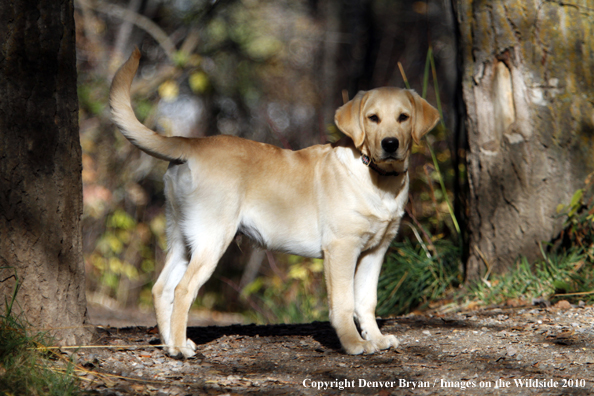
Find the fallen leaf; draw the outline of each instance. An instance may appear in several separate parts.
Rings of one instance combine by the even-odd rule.
[[[571,304],[566,300],[561,300],[557,302],[553,307],[559,309],[568,309],[572,308]]]

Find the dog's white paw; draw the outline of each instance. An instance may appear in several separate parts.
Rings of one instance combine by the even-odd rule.
[[[375,345],[373,341],[362,340],[362,341],[351,342],[347,344],[348,343],[343,343],[343,348],[347,354],[353,355],[357,355],[365,353],[366,354],[372,354],[378,350]]]
[[[195,352],[197,348],[197,346],[192,340],[188,338],[186,341],[186,346],[187,348],[191,348],[191,350]]]
[[[182,347],[168,347],[167,354],[171,357],[177,359],[192,359],[196,354],[197,345],[189,338],[186,341],[186,345]]]
[[[398,347],[399,343],[398,339],[393,335],[383,335],[379,338],[374,340],[373,341],[376,346],[378,350],[384,350],[393,347],[395,348]]]
[[[388,349],[392,347],[396,348],[399,344],[398,340],[395,336],[391,335],[382,335],[382,336],[372,340],[365,340],[352,342],[343,344],[343,347],[346,353],[353,355],[364,354],[372,354],[378,351]]]

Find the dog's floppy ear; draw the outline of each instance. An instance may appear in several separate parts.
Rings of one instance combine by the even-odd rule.
[[[362,125],[361,114],[363,104],[366,91],[359,91],[354,98],[336,110],[335,117],[335,123],[339,130],[352,139],[357,148],[361,146],[365,139],[365,132]]]
[[[407,93],[414,107],[413,124],[412,137],[415,143],[419,144],[421,138],[433,129],[439,120],[440,116],[438,110],[432,106],[415,92],[411,90],[406,90]]]

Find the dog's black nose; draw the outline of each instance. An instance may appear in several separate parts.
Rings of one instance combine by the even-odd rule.
[[[399,142],[397,138],[391,137],[382,140],[381,144],[383,149],[388,153],[393,153],[397,150],[399,146]]]

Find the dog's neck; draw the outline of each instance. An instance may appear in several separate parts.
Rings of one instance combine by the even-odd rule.
[[[370,157],[362,153],[361,154],[361,159],[364,165],[368,166],[370,168],[380,175],[383,176],[399,176],[404,173],[406,173],[408,169],[406,169],[402,172],[392,171],[389,172],[382,169],[377,166]]]

